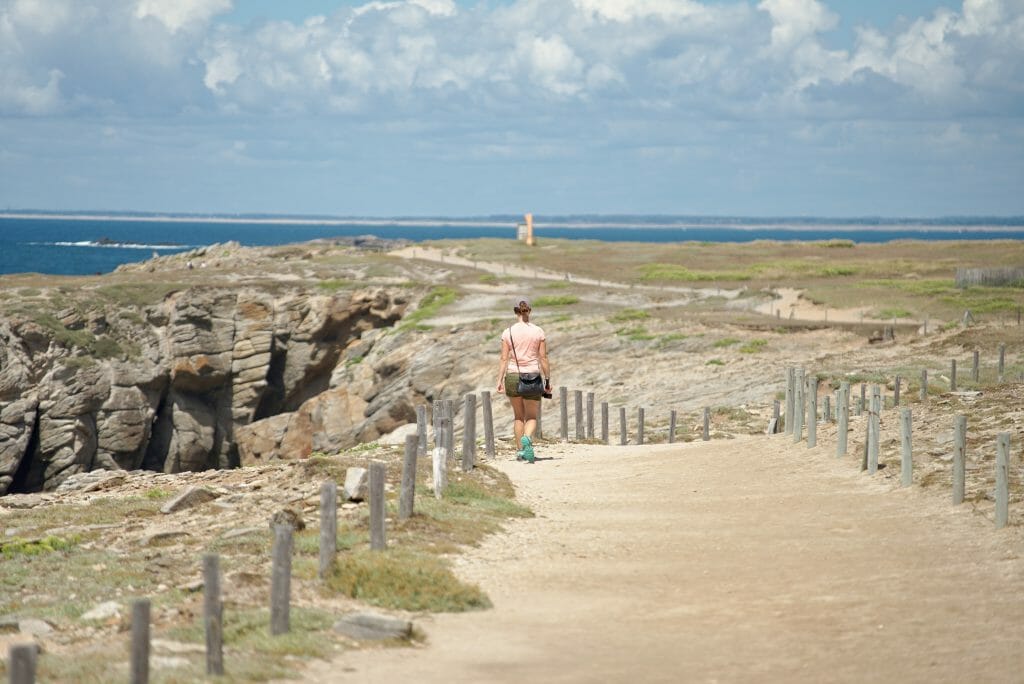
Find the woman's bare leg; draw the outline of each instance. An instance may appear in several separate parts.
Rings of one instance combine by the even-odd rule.
[[[532,439],[536,428],[537,418],[539,412],[540,400],[522,400],[524,405],[524,434]]]
[[[518,450],[521,438],[525,433],[525,424],[527,409],[526,404],[529,404],[521,397],[510,397],[509,399],[514,415],[514,423],[515,445]],[[535,426],[536,415],[534,415],[534,424]]]

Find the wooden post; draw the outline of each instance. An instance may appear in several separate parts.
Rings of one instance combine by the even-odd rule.
[[[957,364],[956,359],[951,359],[950,384],[950,391],[953,392],[957,391]]]
[[[594,439],[594,393],[589,391],[586,395],[586,435],[587,439]]]
[[[975,350],[972,356],[972,381],[975,383],[979,382],[980,376],[980,355],[979,351]]]
[[[406,436],[402,475],[399,508],[399,519],[405,520],[411,518],[414,512],[414,505],[417,462],[417,447],[414,436]]]
[[[860,399],[856,414],[859,416],[863,414],[868,407],[867,406],[866,391],[867,387],[866,383],[861,383],[860,388]]]
[[[454,461],[454,443],[455,401],[450,399],[444,401],[444,417],[446,429],[445,442],[446,461],[450,462]]]
[[[995,489],[995,523],[996,529],[1001,529],[1008,524],[1009,478],[1008,470],[1010,447],[1010,433],[1004,432],[997,435],[997,448],[995,480],[996,484]]]
[[[489,391],[484,391],[481,393],[482,415],[484,426],[485,448],[485,452],[488,459],[494,459],[496,454],[495,445],[495,439],[491,399],[491,395]]]
[[[607,402],[601,402],[601,439],[603,443],[610,444],[609,431],[609,406]]]
[[[290,631],[290,595],[291,565],[293,541],[293,528],[289,525],[276,525],[272,554],[272,560],[270,634],[275,635],[283,634]]]
[[[1005,364],[1005,344],[1000,344],[998,350],[998,363],[997,370],[998,382],[1002,383],[1004,378]]]
[[[813,375],[808,378],[807,386],[808,402],[808,422],[807,427],[808,429],[807,442],[808,449],[816,446],[817,403],[817,396],[818,378]]]
[[[873,385],[871,395],[870,410],[868,420],[868,474],[874,474],[878,471],[880,428],[881,396],[881,388],[877,385]]]
[[[920,401],[923,403],[927,401],[928,395],[928,371],[925,369],[921,371]]]
[[[787,369],[787,381],[785,399],[785,413],[784,417],[785,423],[785,434],[791,434],[793,430],[794,398],[795,368],[791,367]]]
[[[578,442],[585,440],[584,416],[583,411],[583,392],[580,390],[573,390],[574,410],[575,440]]]
[[[36,669],[37,647],[35,643],[23,643],[19,644],[11,644],[8,651],[9,655],[8,659],[9,679],[10,684],[33,684],[35,680]]]
[[[674,443],[675,439],[676,426],[677,422],[677,414],[676,410],[671,410],[670,415],[668,437],[668,443]],[[775,404],[776,413],[778,412],[778,400]],[[779,417],[776,414],[776,419]]]
[[[905,407],[900,410],[901,463],[901,487],[908,487],[912,485],[912,415],[910,407]]]
[[[703,441],[710,441],[710,407],[705,407],[703,411],[703,426],[702,437]]]
[[[418,449],[418,455],[423,457],[426,453],[427,447],[426,412],[426,406],[421,404],[416,407],[417,423]]]
[[[894,408],[900,406],[900,394],[902,378],[900,375],[896,375],[894,382],[894,389],[893,402]]]
[[[559,388],[560,406],[560,437],[563,442],[567,442],[569,439],[568,422],[568,391],[566,387],[563,386]]]
[[[208,675],[224,675],[223,652],[223,604],[221,596],[219,558],[218,554],[204,554],[203,559],[204,601],[203,605],[204,615],[204,625],[206,645],[206,669]],[[288,527],[289,533],[292,528]]]
[[[475,467],[476,449],[476,398],[475,394],[467,394],[464,399],[463,422],[462,467],[463,472],[470,472]]]
[[[148,684],[149,678],[150,626],[151,603],[149,599],[137,599],[132,604],[131,637],[130,670],[130,684]]]
[[[385,526],[385,486],[386,466],[382,461],[374,460],[370,462],[369,475],[369,503],[370,545],[372,550],[382,550],[386,549]]]
[[[337,486],[335,482],[328,480],[322,483],[320,490],[320,518],[319,541],[319,578],[324,579],[328,577],[336,558],[337,550]],[[418,443],[418,435],[409,435],[406,442],[412,441],[414,453]]]
[[[952,501],[955,506],[963,503],[965,495],[966,440],[966,415],[955,415],[953,448]]]
[[[836,409],[837,417],[837,457],[842,457],[846,455],[848,450],[849,406],[850,385],[848,381],[840,381],[839,398]]]
[[[805,371],[797,368],[794,386],[794,423],[793,430],[794,442],[799,442],[803,436],[803,430],[805,410]]]
[[[832,421],[831,396],[827,393],[823,398],[822,420],[826,423],[831,423]]]
[[[627,445],[628,443],[626,412],[625,407],[620,407],[619,413],[620,421],[620,445]]]
[[[638,412],[637,445],[644,445],[644,432],[645,422],[644,418],[645,414],[645,409],[641,407],[638,410]]]

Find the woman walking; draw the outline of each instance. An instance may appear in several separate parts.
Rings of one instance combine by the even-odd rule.
[[[508,395],[514,415],[514,431],[516,443],[520,448],[517,457],[533,464],[535,459],[532,438],[535,431],[542,393],[550,393],[550,373],[547,355],[545,334],[542,328],[530,322],[531,307],[526,299],[518,299],[513,308],[518,320],[502,332],[501,339],[501,356],[498,369],[497,390]],[[542,389],[539,380],[540,376],[544,378],[544,384]]]

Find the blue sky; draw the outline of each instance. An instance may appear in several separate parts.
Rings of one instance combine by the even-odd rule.
[[[864,216],[1024,215],[1024,0],[845,2],[822,0],[372,0],[368,2],[292,0],[0,0],[0,209],[93,210],[368,215],[372,216],[589,213]]]

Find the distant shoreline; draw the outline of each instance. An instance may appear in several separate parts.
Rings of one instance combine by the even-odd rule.
[[[1018,232],[1024,228],[1024,220],[1017,224],[997,224],[983,223],[969,224],[930,222],[925,219],[879,219],[879,223],[857,223],[857,219],[843,220],[822,218],[821,222],[780,219],[720,220],[710,217],[703,219],[692,217],[675,222],[657,221],[647,222],[603,220],[534,221],[534,227],[540,231],[547,227],[569,229],[616,228],[630,230],[670,230],[705,229],[757,230],[774,229],[797,231],[815,231],[828,229],[845,232],[866,232],[900,230],[907,231],[964,232]],[[116,222],[250,224],[291,226],[471,226],[516,228],[516,219],[500,220],[492,218],[405,218],[245,217],[186,215],[150,215],[0,212],[0,219],[35,220],[104,221]]]

